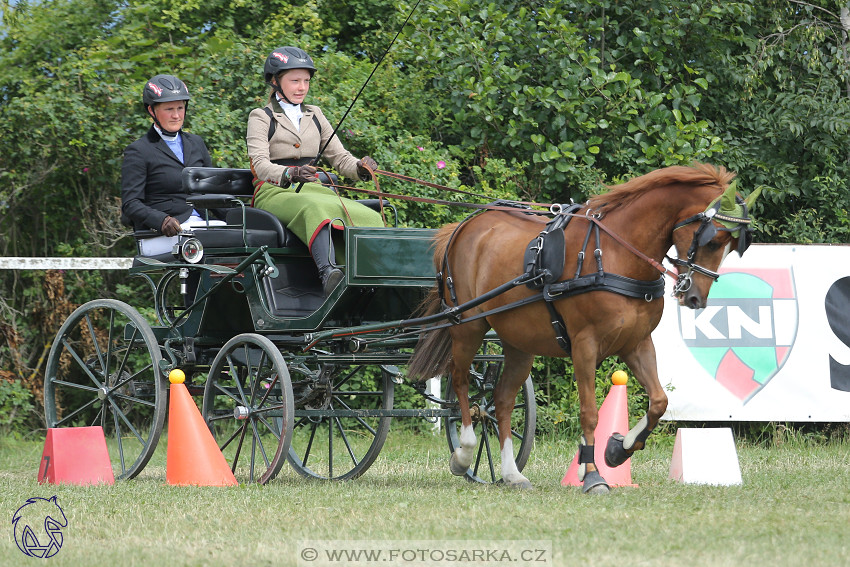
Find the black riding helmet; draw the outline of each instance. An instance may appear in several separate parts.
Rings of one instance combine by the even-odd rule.
[[[186,108],[188,111],[188,103],[190,96],[187,88],[181,80],[172,75],[161,74],[155,76],[147,81],[143,89],[143,102],[146,110],[153,118],[158,127],[167,135],[172,136],[177,132],[169,132],[165,130],[156,118],[154,114],[147,110],[157,103],[181,100],[186,101]]]
[[[278,85],[272,84],[272,78],[284,71],[295,69],[307,69],[312,77],[316,70],[313,60],[305,51],[299,48],[291,46],[285,46],[274,49],[267,58],[264,67],[264,79],[267,84],[271,85],[273,89],[289,102]]]

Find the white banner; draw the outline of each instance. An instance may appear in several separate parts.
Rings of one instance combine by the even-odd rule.
[[[707,307],[701,310],[682,308],[671,296],[672,280],[668,281],[664,315],[653,336],[657,352],[659,379],[670,397],[665,419],[707,421],[850,421],[850,246],[804,245],[752,245],[742,258],[732,252],[720,268],[721,278],[712,286]]]

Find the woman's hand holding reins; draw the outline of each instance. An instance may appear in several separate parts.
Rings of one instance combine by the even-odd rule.
[[[372,179],[372,172],[378,168],[377,162],[369,156],[365,156],[357,162],[357,169],[358,175],[361,181],[368,181]]]
[[[303,165],[301,166],[291,166],[286,169],[284,175],[285,179],[291,183],[314,183],[318,181],[317,175],[316,174],[317,170],[315,167],[308,165]]]

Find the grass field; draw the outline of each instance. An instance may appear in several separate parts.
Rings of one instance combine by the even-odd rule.
[[[797,440],[770,447],[739,444],[738,453],[744,485],[731,487],[685,485],[667,480],[674,441],[668,434],[651,440],[648,448],[632,460],[632,479],[640,488],[617,488],[609,496],[585,496],[578,489],[559,486],[575,450],[574,441],[538,440],[525,472],[536,488],[522,493],[497,486],[474,485],[449,475],[445,437],[392,431],[379,459],[363,477],[354,481],[331,484],[298,478],[288,467],[270,485],[227,488],[173,487],[165,484],[165,442],[139,478],[111,486],[84,487],[39,485],[35,478],[44,442],[0,439],[0,515],[6,528],[0,531],[0,565],[29,565],[39,560],[25,557],[16,546],[10,519],[28,497],[57,498],[68,519],[63,546],[48,564],[81,566],[182,565],[405,565],[425,563],[394,561],[315,563],[298,559],[303,549],[332,540],[379,542],[380,546],[404,548],[406,542],[434,541],[443,549],[463,548],[465,542],[523,540],[536,549],[550,547],[552,555],[524,557],[548,561],[507,562],[512,565],[677,566],[850,566],[850,443]],[[476,564],[443,561],[434,565],[469,565]],[[490,566],[502,563],[494,559],[482,564]]]

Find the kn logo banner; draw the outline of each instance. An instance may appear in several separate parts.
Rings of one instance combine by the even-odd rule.
[[[745,272],[721,270],[721,278],[711,287],[709,306],[699,311],[678,307],[680,333],[686,345],[697,362],[726,389],[744,403],[748,401],[769,382],[786,361],[793,345],[798,326],[796,297],[792,269],[755,269]]]
[[[670,397],[666,419],[725,421],[850,421],[850,246],[753,245],[742,258],[730,253],[719,270],[721,277],[712,285],[706,309],[692,310],[681,306],[669,295],[672,288],[669,284],[662,321],[653,334],[658,359],[659,379]]]

